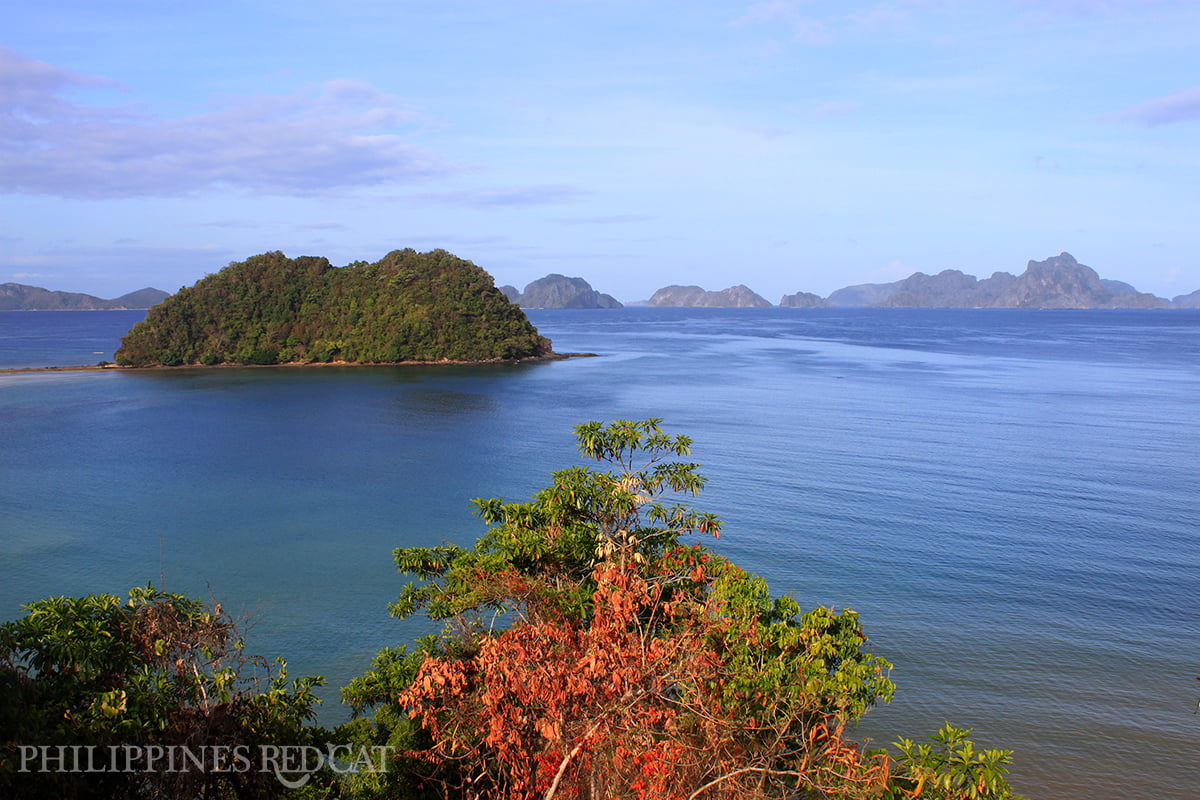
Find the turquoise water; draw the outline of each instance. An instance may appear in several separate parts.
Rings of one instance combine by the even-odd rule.
[[[897,699],[868,715],[858,734],[883,742],[933,733],[945,720],[974,729],[978,744],[1016,749],[1014,784],[1032,798],[1194,798],[1200,786],[1200,681],[1200,312],[1105,312],[627,309],[529,313],[559,351],[596,351],[600,358],[486,367],[253,369],[0,374],[0,613],[16,617],[21,603],[47,595],[121,590],[151,580],[217,600],[246,616],[256,650],[288,656],[294,674],[324,673],[335,687],[362,670],[378,647],[408,641],[419,629],[385,614],[402,584],[389,559],[394,546],[470,540],[481,531],[467,501],[480,495],[522,499],[542,485],[549,470],[577,463],[571,426],[587,419],[664,417],[667,429],[690,434],[710,485],[696,504],[723,516],[725,533],[716,547],[806,605],[827,604],[858,609],[875,650],[896,664]],[[0,366],[86,363],[107,359],[139,312],[0,312]],[[331,690],[327,721],[342,716]]]

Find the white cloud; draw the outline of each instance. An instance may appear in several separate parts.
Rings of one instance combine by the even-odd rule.
[[[55,95],[70,89],[109,86],[113,83],[102,78],[80,74],[43,62],[27,58],[0,44],[0,98],[4,98],[0,110],[0,142],[20,134],[26,114],[46,117],[66,115],[71,111],[71,106]]]
[[[1148,127],[1200,119],[1200,88],[1194,88],[1151,100],[1112,115],[1112,119],[1145,123]]]
[[[0,192],[90,198],[188,195],[216,186],[231,187],[264,194],[309,196],[368,186],[403,183],[451,171],[439,158],[408,143],[400,130],[415,128],[422,120],[391,97],[360,81],[331,81],[303,94],[235,98],[216,110],[177,119],[163,119],[135,106],[111,108],[80,105],[63,96],[70,90],[103,84],[103,79],[78,75],[0,47]]]

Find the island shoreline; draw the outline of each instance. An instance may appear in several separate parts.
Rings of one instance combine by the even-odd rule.
[[[92,365],[0,368],[0,375],[11,374],[57,372],[152,371],[177,370],[200,370],[284,368],[323,367],[385,367],[428,366],[462,366],[559,361],[574,358],[600,357],[595,353],[554,353],[549,355],[512,359],[463,360],[442,359],[438,360],[421,360],[394,362],[356,362],[342,361],[320,362],[291,362],[275,364],[248,364],[226,363],[208,365],[198,364],[133,366],[112,363]]]

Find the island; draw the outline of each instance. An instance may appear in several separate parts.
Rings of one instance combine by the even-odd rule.
[[[118,365],[137,367],[185,365],[446,362],[476,362],[554,358],[550,343],[529,321],[523,312],[496,289],[491,275],[478,266],[441,249],[423,253],[408,249],[393,251],[375,263],[359,262],[336,268],[326,258],[310,256],[291,258],[279,251],[260,254],[230,265],[175,293],[156,306],[124,338],[115,356]]]
[[[610,295],[598,292],[584,279],[579,277],[568,277],[554,272],[528,284],[522,293],[511,286],[503,286],[499,289],[510,301],[524,308],[553,309],[603,309],[622,308],[622,304]]]
[[[1151,309],[1172,307],[1172,303],[1151,294],[1139,292],[1127,283],[1102,278],[1091,268],[1078,262],[1071,254],[1064,252],[1043,261],[1029,261],[1023,273],[995,272],[991,277],[981,280],[957,270],[948,269],[932,276],[918,271],[904,280],[883,284],[861,284],[842,288],[828,296],[827,304],[837,307],[1086,309]],[[1183,305],[1182,297],[1176,299],[1175,306]]]
[[[1175,296],[1171,301],[1172,305],[1181,308],[1200,308],[1200,289],[1187,294]]]
[[[771,303],[744,285],[738,285],[719,291],[707,291],[697,285],[670,285],[657,290],[646,304],[657,307],[710,307],[733,308],[770,308]]]
[[[807,292],[796,292],[798,293],[782,296],[779,306],[783,308],[822,308],[829,307],[830,303],[816,294]]]
[[[111,299],[104,299],[84,293],[48,290],[40,287],[14,283],[0,284],[0,310],[137,310],[150,308],[168,297],[168,292],[149,287]]]

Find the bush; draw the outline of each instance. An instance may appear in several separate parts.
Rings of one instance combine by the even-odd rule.
[[[315,677],[287,681],[286,664],[244,654],[244,643],[228,615],[218,606],[210,610],[195,600],[149,587],[131,589],[125,602],[112,594],[49,598],[26,606],[26,616],[0,625],[0,730],[4,731],[0,763],[0,796],[27,798],[252,798],[277,796],[284,788],[273,775],[251,770],[169,769],[123,771],[122,747],[158,747],[211,755],[216,749],[306,743],[313,733],[304,724],[313,715]],[[83,753],[88,762],[74,772],[64,770],[78,766]]]
[[[582,455],[615,469],[572,468],[553,473],[551,484],[527,503],[475,500],[478,515],[492,526],[471,549],[449,546],[396,550],[397,566],[422,582],[408,584],[392,611],[402,617],[421,611],[447,623],[442,636],[427,638],[416,652],[382,660],[358,684],[357,700],[408,713],[428,734],[430,744],[416,754],[428,764],[429,781],[448,796],[477,791],[481,797],[525,798],[563,796],[662,798],[795,796],[798,790],[856,797],[885,790],[890,763],[885,755],[867,755],[843,735],[845,725],[893,694],[888,662],[861,649],[865,639],[854,612],[820,608],[803,614],[791,598],[771,598],[764,582],[698,544],[684,544],[688,534],[719,535],[719,519],[668,499],[678,493],[697,494],[705,484],[694,464],[673,460],[690,452],[690,439],[667,434],[653,420],[582,424],[576,430]],[[499,618],[512,621],[506,630],[494,629]]]

